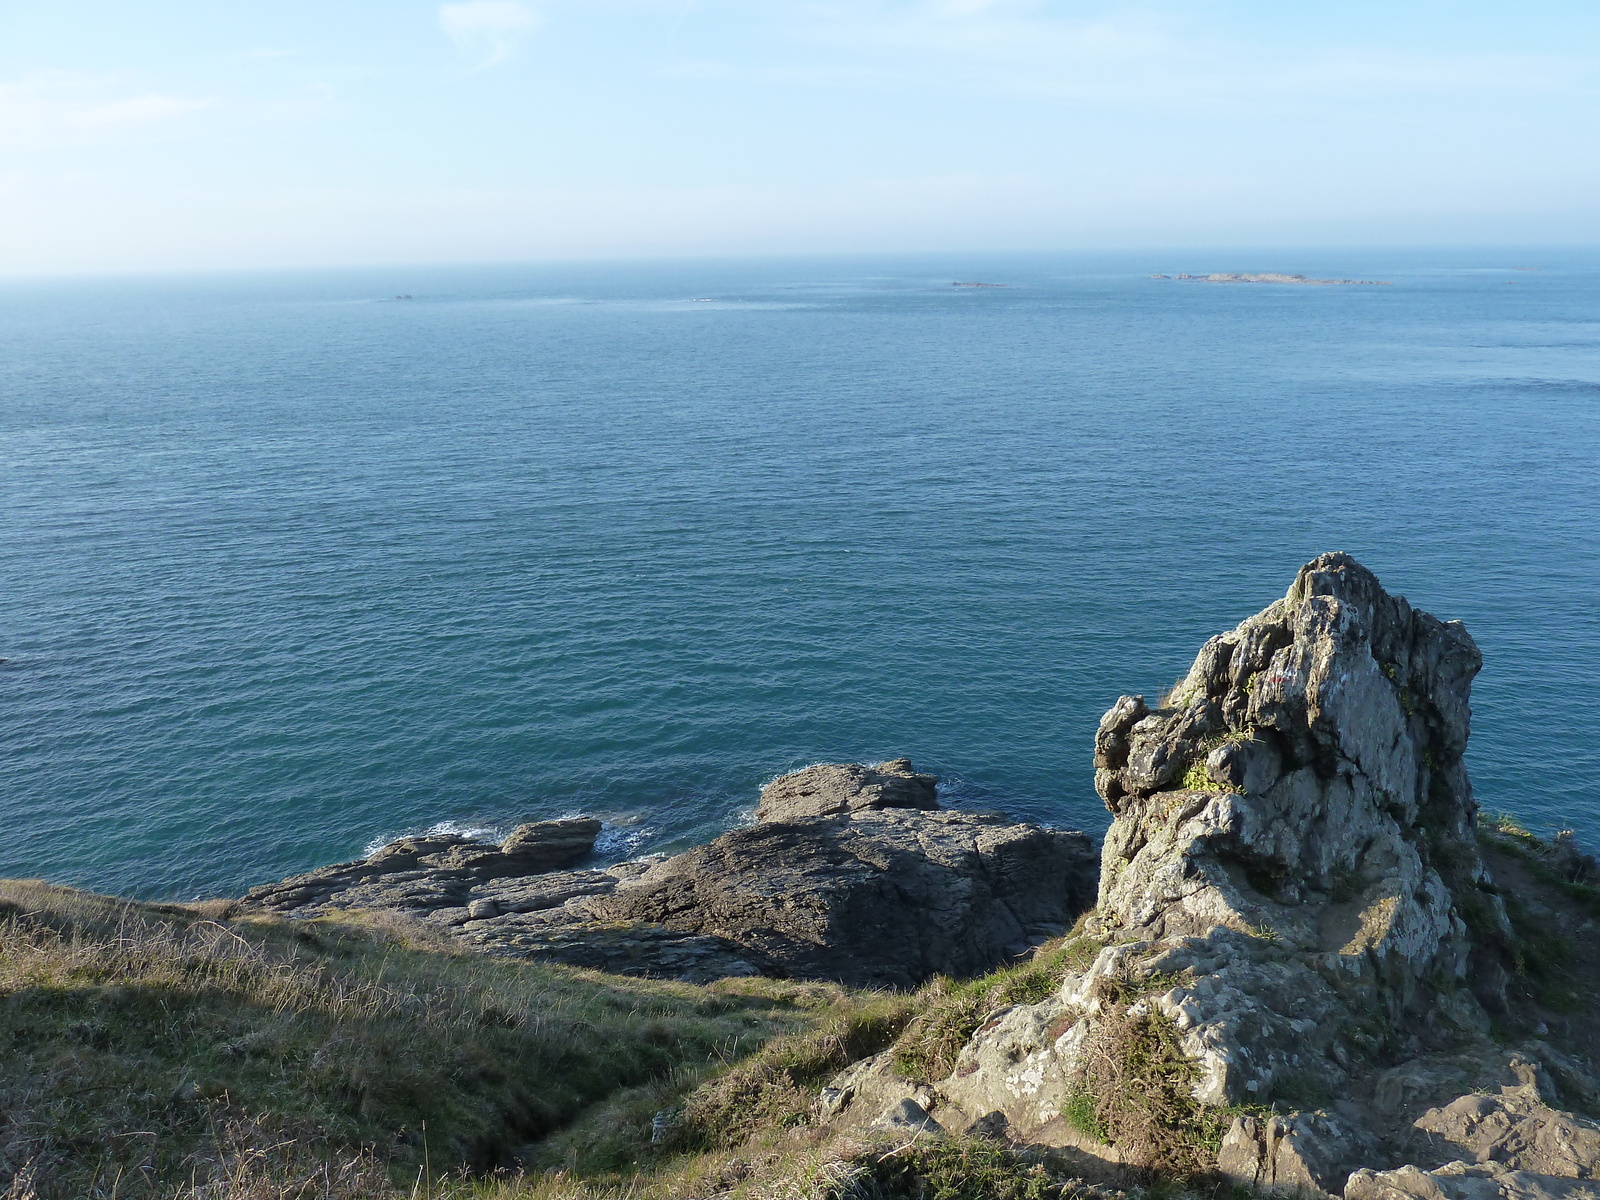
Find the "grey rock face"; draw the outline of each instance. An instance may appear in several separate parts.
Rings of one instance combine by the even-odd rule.
[[[763,789],[756,814],[759,821],[787,821],[867,810],[891,808],[938,810],[935,776],[914,773],[910,759],[900,758],[874,765],[852,764],[821,764],[779,777]]]
[[[1220,1174],[1246,1186],[1277,1193],[1325,1192],[1327,1181],[1339,1178],[1350,1162],[1361,1161],[1374,1150],[1372,1139],[1363,1130],[1328,1114],[1312,1112],[1281,1116],[1246,1115],[1236,1118],[1222,1142],[1217,1165]]]
[[[1094,849],[1086,835],[1011,824],[995,815],[884,809],[810,820],[770,821],[723,835],[711,843],[659,864],[586,906],[599,919],[640,921],[717,936],[752,949],[790,975],[877,986],[912,986],[939,972],[959,976],[980,973],[1061,931],[1092,901]]]
[[[1343,1190],[1346,1200],[1595,1200],[1599,1193],[1593,1183],[1511,1169],[1496,1163],[1478,1164],[1456,1161],[1426,1172],[1411,1163],[1387,1172],[1361,1168],[1351,1174]]]
[[[1347,1028],[1365,1022],[1389,1031],[1406,1027],[1467,981],[1473,944],[1462,914],[1469,909],[1503,925],[1485,882],[1472,834],[1476,810],[1462,759],[1468,737],[1468,687],[1482,660],[1464,628],[1413,609],[1346,555],[1330,553],[1303,567],[1285,599],[1207,644],[1162,708],[1144,715],[1138,698],[1125,697],[1107,713],[1097,743],[1100,792],[1116,817],[1103,847],[1099,917],[1106,932],[1146,944],[1122,969],[1135,977],[1158,971],[1190,978],[1158,1000],[1203,1069],[1198,1098],[1216,1105],[1266,1099],[1310,1072],[1337,1093],[1348,1080],[1338,1062]],[[1435,1035],[1459,1037],[1482,1018],[1455,1003]],[[1477,977],[1490,1003],[1503,1003],[1492,969]]]
[[[1474,1093],[1466,1095],[1441,1108],[1432,1109],[1416,1121],[1414,1126],[1464,1159],[1480,1163],[1501,1163],[1512,1169],[1575,1179],[1595,1179],[1600,1165],[1600,1125],[1551,1108],[1531,1096],[1512,1091],[1499,1094]]]

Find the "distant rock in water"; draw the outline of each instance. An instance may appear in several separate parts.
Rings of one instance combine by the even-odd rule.
[[[1203,646],[1188,673],[1157,706],[1123,695],[1102,718],[1095,742],[1096,785],[1115,818],[1103,845],[1098,908],[1066,951],[1063,983],[1048,1000],[1001,1009],[972,1034],[943,1080],[903,1079],[889,1056],[856,1064],[825,1091],[841,1121],[863,1123],[902,1095],[912,1095],[948,1129],[991,1119],[1022,1140],[1071,1145],[1111,1162],[1220,1174],[1264,1191],[1343,1192],[1352,1200],[1515,1200],[1576,1194],[1568,1181],[1600,1175],[1600,1126],[1554,1106],[1600,1104],[1590,1053],[1593,1026],[1574,1027],[1563,1051],[1508,1000],[1523,952],[1479,849],[1475,805],[1463,758],[1469,738],[1469,688],[1482,660],[1464,626],[1415,610],[1346,554],[1326,554],[1303,567],[1284,599]],[[1594,862],[1559,840],[1531,867],[1557,897],[1594,872]],[[1595,931],[1588,915],[1549,909],[1544,925]],[[1518,1027],[1536,1035],[1517,1046],[1504,1039]]]
[[[1215,273],[1204,275],[1181,273],[1170,277],[1178,280],[1217,283],[1252,283],[1327,286],[1389,286],[1389,281],[1321,278],[1310,278],[1302,274],[1269,273]],[[1167,275],[1152,275],[1151,278],[1166,279]]]
[[[1093,902],[1097,854],[1087,835],[1012,823],[1000,815],[937,811],[936,780],[900,758],[876,765],[823,764],[781,777],[763,789],[757,826],[733,831],[683,854],[586,869],[573,866],[591,852],[601,823],[583,819],[523,824],[499,846],[456,836],[402,838],[361,861],[329,867],[251,891],[245,900],[275,913],[310,917],[346,908],[397,912],[449,932],[490,953],[546,959],[623,973],[674,977],[695,981],[759,973],[878,986],[910,987],[938,973],[960,976],[982,973],[1063,932]]]

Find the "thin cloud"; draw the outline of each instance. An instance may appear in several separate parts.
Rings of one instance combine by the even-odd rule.
[[[444,4],[439,9],[439,25],[455,45],[458,55],[474,70],[483,70],[503,63],[515,54],[521,38],[540,25],[540,18],[516,0],[465,0],[465,2]]]
[[[1259,112],[1264,104],[1299,105],[1368,100],[1375,94],[1406,95],[1559,90],[1593,79],[1600,67],[1592,54],[1403,51],[1382,47],[1265,44],[1206,30],[1159,5],[1065,15],[1033,0],[809,0],[776,6],[787,55],[737,61],[687,55],[663,68],[664,74],[745,82],[890,91],[918,87],[1122,107],[1133,110],[1225,110]]]
[[[0,144],[15,149],[41,149],[96,140],[113,133],[157,125],[210,106],[211,100],[155,93],[117,95],[117,80],[64,73],[42,73],[0,83]]]

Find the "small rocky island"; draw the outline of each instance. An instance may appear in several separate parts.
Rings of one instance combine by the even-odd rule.
[[[1321,278],[1311,278],[1301,274],[1271,273],[1215,273],[1203,275],[1182,273],[1172,276],[1161,274],[1152,275],[1151,279],[1171,279],[1215,283],[1245,283],[1326,286],[1390,286],[1389,281]]]

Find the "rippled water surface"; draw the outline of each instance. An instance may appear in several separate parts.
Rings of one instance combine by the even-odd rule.
[[[951,801],[1100,830],[1088,757],[1097,715],[1122,691],[1157,692],[1185,670],[1198,644],[1281,595],[1301,562],[1325,549],[1349,549],[1421,608],[1466,621],[1485,652],[1469,763],[1481,801],[1543,826],[1572,825],[1600,842],[1600,264],[1593,252],[1473,252],[1424,256],[1377,253],[573,266],[3,286],[0,308],[0,871],[147,895],[219,894],[359,852],[375,839],[445,821],[476,828],[582,811],[607,815],[614,852],[699,839],[737,820],[765,778],[811,761],[906,755],[943,777]],[[1146,277],[1181,270],[1282,270],[1393,281],[1372,289],[1194,284]],[[951,288],[951,279],[1005,282],[1008,288]]]

